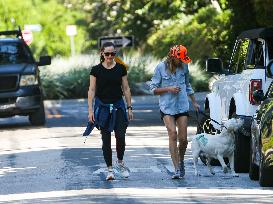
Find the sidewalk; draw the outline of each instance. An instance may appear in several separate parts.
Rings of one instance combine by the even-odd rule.
[[[131,122],[131,125],[138,126],[148,126],[155,125],[160,126],[164,124],[160,118],[158,101],[160,96],[148,95],[144,95],[142,96],[133,96],[132,101],[134,116],[135,119]],[[49,109],[58,110],[64,110],[62,109],[71,110],[75,110],[75,106],[77,106],[76,110],[80,110],[82,113],[87,115],[88,106],[87,103],[87,99],[70,99],[68,100],[47,100],[44,102],[46,107]],[[197,126],[196,114],[190,101],[190,110],[189,112],[190,116],[188,120],[188,126]],[[196,100],[199,104],[202,110],[204,106],[204,100],[206,96],[207,92],[196,92],[195,95]]]
[[[142,105],[140,106],[147,105],[158,105],[159,96],[157,95],[144,95],[140,96],[132,96],[132,104],[135,105]],[[46,100],[45,103],[48,104],[61,105],[59,106],[68,105],[74,105],[74,104],[79,102],[87,105],[87,99],[67,99],[63,100]],[[204,100],[206,96],[209,92],[197,92],[194,94],[197,102],[200,104],[202,110],[203,106]],[[191,103],[190,104],[190,110],[193,110]]]

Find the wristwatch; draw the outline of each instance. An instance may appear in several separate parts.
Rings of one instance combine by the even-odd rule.
[[[133,110],[133,107],[131,106],[127,106],[127,109],[129,109]]]

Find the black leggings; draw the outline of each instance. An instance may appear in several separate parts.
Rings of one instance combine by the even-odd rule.
[[[116,113],[116,121],[114,129],[116,141],[116,148],[117,156],[118,160],[123,160],[124,153],[125,149],[125,135],[127,127],[127,122],[124,115],[123,111],[120,108]],[[102,141],[103,142],[102,147],[104,159],[106,163],[107,167],[112,166],[112,158],[111,139],[111,132],[108,131],[106,127],[105,129],[101,129]]]

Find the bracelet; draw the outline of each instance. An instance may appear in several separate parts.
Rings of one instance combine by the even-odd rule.
[[[131,106],[127,106],[127,109],[129,109],[133,110],[133,107]]]

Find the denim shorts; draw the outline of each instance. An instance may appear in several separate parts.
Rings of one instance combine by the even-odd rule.
[[[187,116],[188,118],[189,114],[188,112],[179,113],[174,115],[166,114],[164,113],[160,110],[161,119],[163,120],[163,118],[165,115],[169,115],[174,117],[176,121],[180,116]]]

